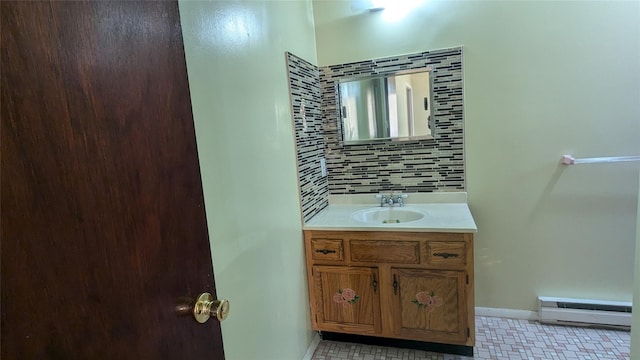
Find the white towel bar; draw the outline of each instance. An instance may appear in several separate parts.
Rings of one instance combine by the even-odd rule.
[[[571,155],[563,155],[561,159],[561,163],[565,165],[583,164],[590,163],[604,163],[621,162],[636,161],[640,161],[640,156],[629,156],[607,157],[586,158],[578,159],[575,158]]]

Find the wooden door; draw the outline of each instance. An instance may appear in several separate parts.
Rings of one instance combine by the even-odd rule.
[[[2,1],[1,6],[1,163],[2,189],[1,330],[3,359],[223,359],[223,349],[219,322],[213,320],[201,325],[192,318],[176,316],[175,307],[179,296],[194,297],[203,290],[215,294],[213,272],[177,2],[80,2],[60,1],[42,2]]]
[[[315,299],[316,305],[317,323],[321,330],[365,334],[375,334],[380,332],[380,304],[378,292],[378,272],[376,268],[335,266],[314,266],[313,270]]]
[[[465,273],[461,271],[454,271],[411,269],[395,269],[390,272],[394,289],[392,303],[394,319],[394,333],[410,339],[457,344],[465,344],[468,337],[465,289]]]

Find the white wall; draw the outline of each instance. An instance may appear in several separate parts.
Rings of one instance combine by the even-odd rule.
[[[301,359],[311,341],[310,323],[299,203],[297,189],[296,165],[284,51],[290,51],[312,62],[316,60],[311,1],[179,1],[194,116],[218,296],[230,300],[230,316],[222,325],[226,358],[230,360],[273,359]]]
[[[409,128],[408,115],[407,104],[406,87],[407,85],[411,86],[410,79],[406,76],[395,76],[396,94],[397,105],[398,123],[398,136],[409,136],[410,129]]]
[[[633,303],[637,310],[640,305],[640,210],[637,215],[636,242],[636,255],[634,275],[634,288]],[[640,311],[636,311],[632,313],[632,322],[631,345],[631,359],[640,359]],[[638,199],[638,208],[640,208],[640,196]]]
[[[415,123],[415,135],[421,136],[430,135],[431,133],[429,126],[429,117],[432,104],[431,105],[429,73],[424,73],[419,75],[414,74],[412,82],[412,86],[414,94],[414,103],[413,103]],[[424,105],[424,98],[428,98],[428,110],[425,110]]]
[[[400,22],[386,22],[385,12],[353,14],[347,2],[314,0],[318,61],[320,66],[464,45],[465,116],[467,187],[470,206],[478,226],[475,246],[476,264],[476,306],[536,310],[536,295],[607,299],[629,301],[632,297],[636,216],[638,189],[638,164],[583,165],[566,168],[559,165],[560,155],[567,154],[584,157],[640,154],[640,2],[428,1]]]

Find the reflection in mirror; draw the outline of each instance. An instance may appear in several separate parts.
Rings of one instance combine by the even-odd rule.
[[[431,95],[432,97],[430,74],[431,68],[417,72],[402,73],[363,79],[342,81],[339,83],[340,107],[343,134],[345,143],[350,143],[382,139],[405,139],[432,138]]]

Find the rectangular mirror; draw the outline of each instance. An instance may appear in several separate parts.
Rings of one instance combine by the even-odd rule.
[[[395,74],[355,79],[347,79],[339,81],[339,108],[342,120],[343,137],[344,143],[355,143],[383,139],[410,140],[432,138],[434,128],[431,113],[432,103],[432,83],[430,75],[431,68],[426,68],[409,71],[399,72]]]

